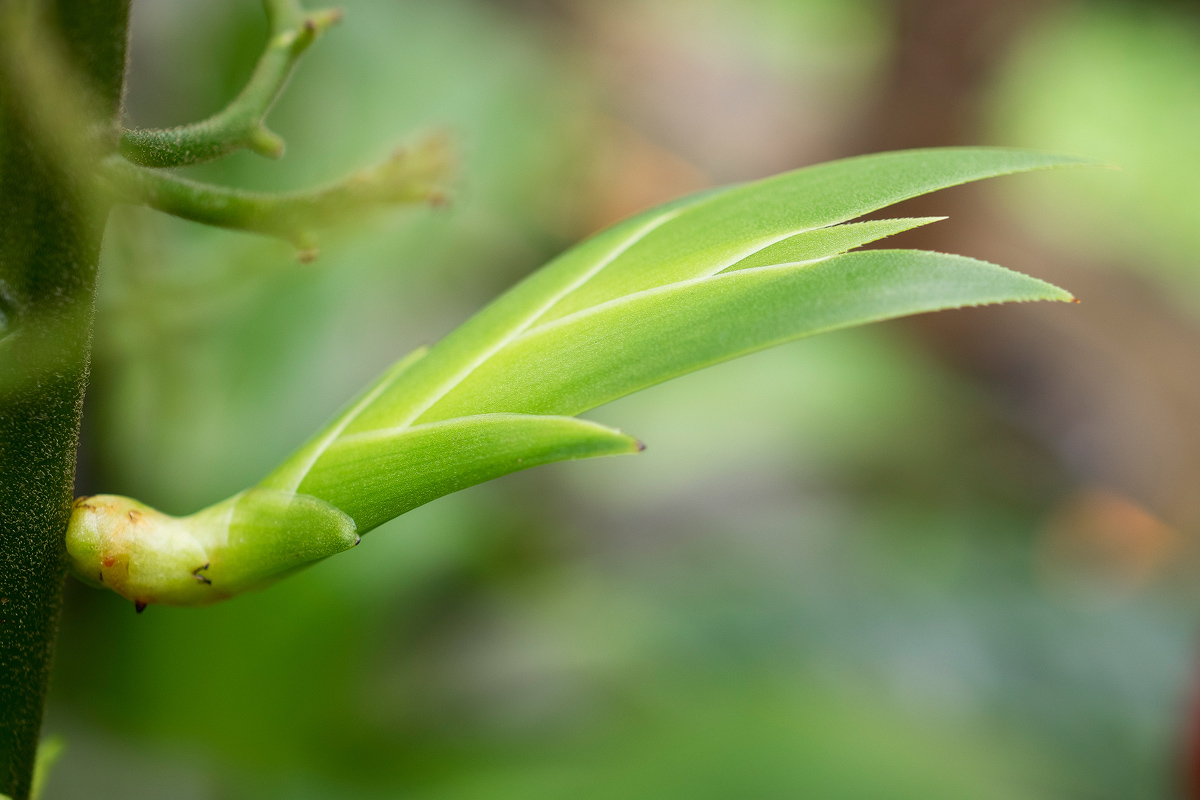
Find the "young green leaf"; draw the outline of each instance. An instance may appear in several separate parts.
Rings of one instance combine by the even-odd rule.
[[[532,327],[631,294],[689,280],[709,278],[768,247],[807,231],[811,259],[836,255],[844,250],[845,234],[834,226],[904,199],[973,180],[1016,172],[1085,162],[1075,159],[1014,150],[965,148],[909,151],[854,158],[794,171],[761,181],[688,198],[642,215],[606,231],[566,253],[517,286],[435,346],[407,377],[387,390],[349,426],[348,433],[412,423],[474,371]]]
[[[161,534],[131,533],[119,514],[74,514],[67,547],[77,573],[94,581],[107,560],[156,565],[141,569],[137,597],[128,583],[103,582],[138,602],[199,604],[255,587],[336,550],[369,529],[436,497],[524,468],[561,460],[634,452],[641,446],[627,435],[571,417],[624,395],[706,366],[807,335],[927,311],[991,303],[1072,299],[1068,293],[1042,281],[967,257],[906,250],[847,251],[938,218],[850,222],[900,200],[956,184],[1016,172],[1089,162],[1078,159],[1003,149],[943,149],[889,153],[834,162],[679,200],[618,224],[568,251],[523,281],[433,347],[405,357],[258,486],[226,503],[251,503],[248,513],[255,523],[238,536],[221,538],[220,513],[209,510],[184,519],[155,516]],[[206,582],[196,581],[197,548],[219,554],[222,570],[202,569]],[[271,523],[272,503],[287,509],[286,520]],[[350,524],[331,526],[336,511]]]

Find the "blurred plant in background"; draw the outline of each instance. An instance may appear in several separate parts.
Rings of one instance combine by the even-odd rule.
[[[265,592],[201,612],[157,607],[137,618],[118,597],[70,585],[48,728],[69,743],[44,796],[108,798],[843,797],[1176,797],[1195,668],[1194,513],[1200,446],[1195,379],[1195,116],[1200,113],[1200,17],[1179,5],[800,0],[355,2],[342,28],[308,56],[270,121],[290,144],[286,168],[242,154],[192,170],[197,176],[266,190],[310,185],[379,159],[398,131],[433,125],[453,131],[465,160],[452,208],[401,212],[326,244],[318,263],[298,265],[289,246],[127,208],[109,222],[79,491],[130,493],[170,512],[190,511],[255,481],[380,369],[415,345],[439,338],[504,287],[587,233],[642,208],[712,183],[742,180],[864,149],[983,140],[1108,157],[1124,170],[966,194],[988,213],[936,196],[926,208],[957,211],[935,248],[975,253],[1080,289],[1082,322],[1032,308],[953,312],[945,322],[897,324],[808,340],[681,379],[598,410],[591,417],[644,434],[650,449],[638,461],[549,467],[444,498],[392,523],[355,550]],[[244,83],[266,33],[255,1],[135,3],[128,112],[135,124],[172,125],[215,111]],[[887,122],[897,96],[922,113]]]

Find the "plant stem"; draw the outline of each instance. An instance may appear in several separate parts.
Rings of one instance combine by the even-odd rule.
[[[123,133],[120,153],[132,162],[148,167],[172,167],[209,161],[245,148],[270,158],[282,157],[285,147],[284,141],[265,126],[264,119],[284,88],[300,57],[318,36],[342,18],[339,10],[325,10],[305,13],[297,0],[263,0],[269,26],[269,40],[249,81],[238,96],[225,108],[207,120],[166,130],[130,130]]]
[[[128,0],[0,1],[0,793],[21,800],[29,796],[59,614],[64,572],[64,537],[71,504],[79,422],[89,358],[94,284],[106,209],[94,202],[86,170],[95,132],[73,123],[84,118],[79,109],[98,100],[101,124],[115,126],[123,82]],[[87,89],[88,103],[81,103],[71,88]]]
[[[254,192],[196,182],[166,172],[135,166],[115,155],[104,160],[100,174],[121,201],[144,205],[179,217],[204,224],[274,236],[294,244],[306,262],[316,255],[316,231],[359,218],[383,206],[440,201],[443,195],[439,185],[445,178],[450,158],[448,145],[443,137],[434,136],[409,149],[399,148],[382,163],[355,173],[333,183],[312,190],[278,193]]]

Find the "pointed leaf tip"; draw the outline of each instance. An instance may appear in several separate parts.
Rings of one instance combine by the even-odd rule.
[[[761,249],[724,270],[728,272],[759,267],[814,261],[840,254],[909,230],[947,219],[943,217],[934,217],[887,219],[837,224],[801,232]]]
[[[317,460],[301,484],[301,491],[326,500],[352,517],[361,533],[411,509],[449,493],[531,467],[560,461],[639,452],[637,439],[594,422],[569,417],[497,413],[453,419],[425,425],[363,432],[335,440]]]
[[[866,241],[843,246],[836,240],[847,233],[868,233],[870,228],[842,228],[843,224],[907,199],[975,181],[1023,172],[1093,163],[1077,157],[1002,148],[936,148],[872,154],[814,165],[746,184],[729,187],[688,200],[659,225],[644,234],[594,276],[547,310],[540,321],[547,322],[641,291],[673,283],[712,276],[793,236],[812,254],[790,260],[820,259],[858,246]],[[891,234],[881,229],[873,238]]]

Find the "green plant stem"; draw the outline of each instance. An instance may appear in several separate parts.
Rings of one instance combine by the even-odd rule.
[[[173,167],[209,161],[245,148],[271,158],[281,157],[285,149],[285,142],[265,126],[264,119],[286,85],[300,57],[319,35],[341,19],[342,11],[333,9],[305,13],[297,0],[262,0],[269,22],[269,40],[250,79],[239,95],[224,109],[206,120],[170,129],[127,130],[121,135],[120,152],[130,161],[147,167]]]
[[[442,195],[440,185],[449,166],[448,147],[443,137],[433,137],[411,149],[398,149],[385,162],[314,190],[280,193],[254,192],[196,182],[165,172],[135,166],[116,156],[104,160],[100,174],[122,202],[146,205],[169,214],[205,224],[279,237],[295,245],[304,261],[316,257],[316,232],[386,205],[422,202],[440,202]]]
[[[64,536],[70,511],[81,406],[88,368],[94,284],[105,214],[79,168],[89,163],[88,142],[94,143],[80,110],[98,99],[99,112],[115,127],[124,71],[128,0],[60,0],[36,4],[14,0],[0,5],[0,312],[4,313],[0,335],[0,792],[16,800],[29,798],[59,613],[64,572]],[[94,97],[70,92],[76,70]]]

